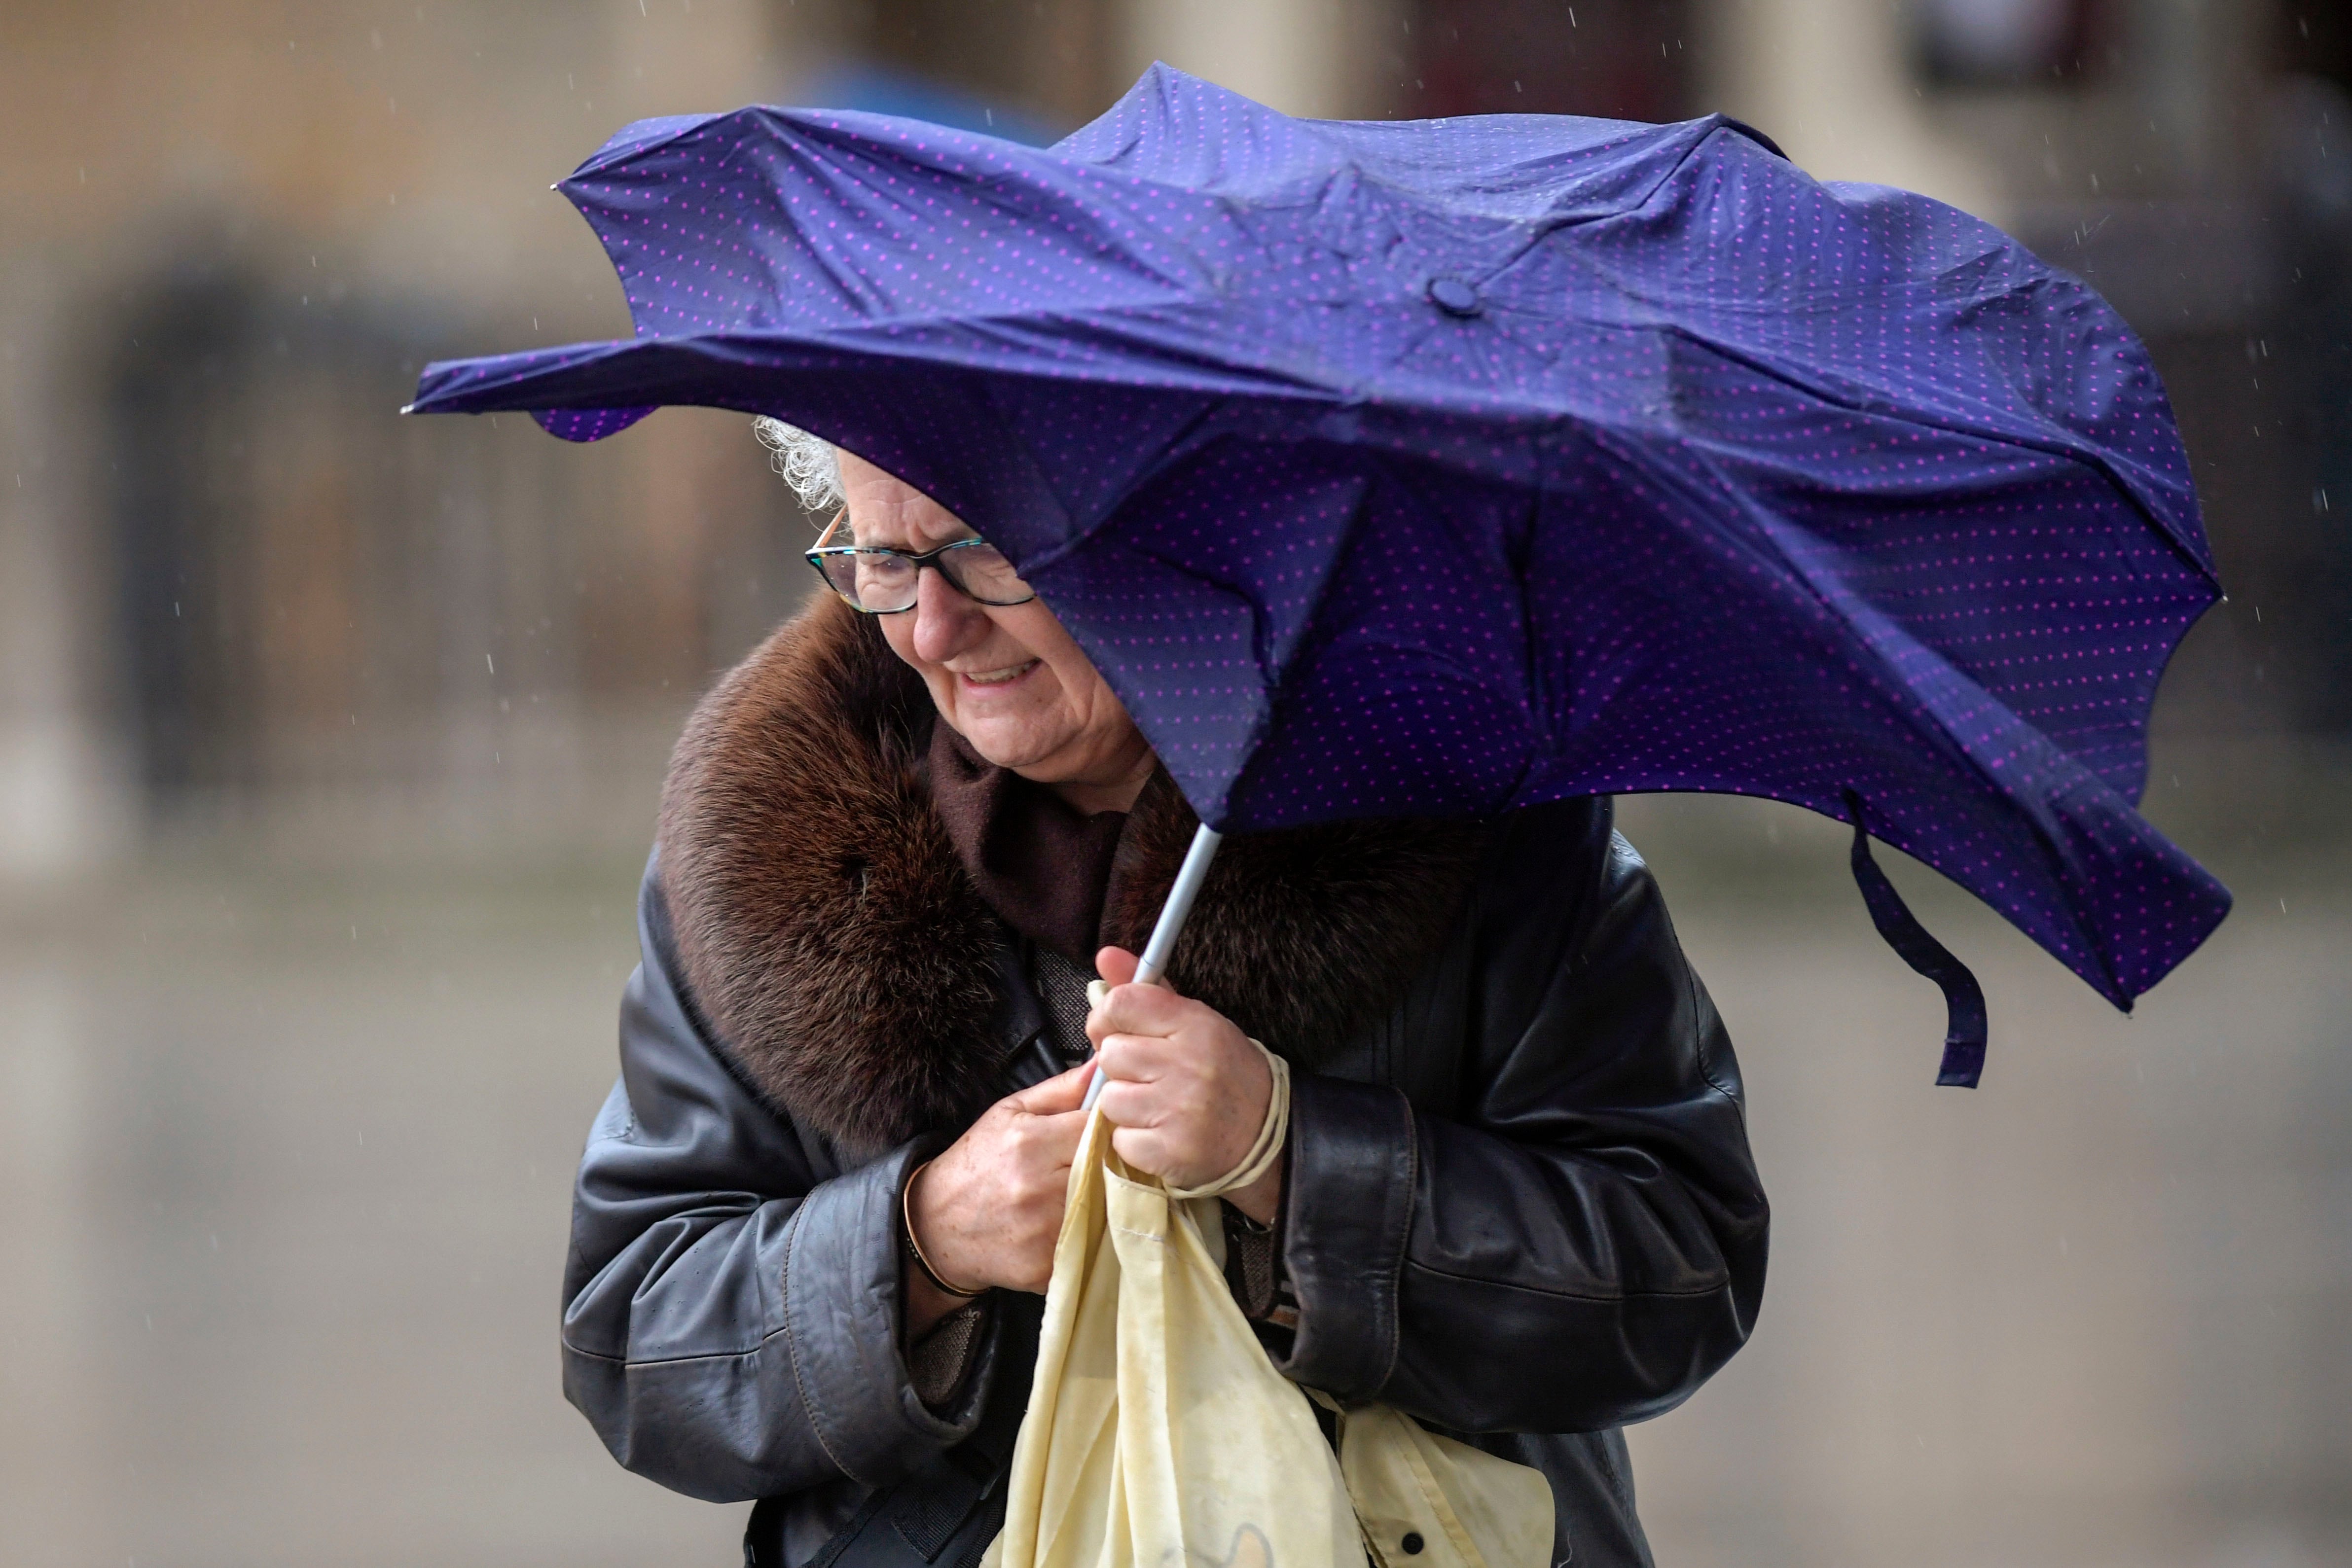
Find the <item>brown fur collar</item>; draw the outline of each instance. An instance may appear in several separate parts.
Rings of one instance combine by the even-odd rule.
[[[745,1074],[775,1103],[848,1152],[871,1155],[925,1130],[959,1125],[989,1102],[1002,1064],[990,1040],[1000,926],[968,877],[932,805],[921,766],[935,713],[919,679],[892,655],[873,622],[824,595],[730,673],[699,706],[678,745],[663,798],[661,875],[687,985]],[[1390,1009],[1449,934],[1466,897],[1484,831],[1473,824],[1381,821],[1229,838],[1203,889],[1171,969],[1174,981],[1287,1056],[1310,1065]],[[1105,934],[1139,949],[1198,821],[1163,775],[1139,802],[1121,841]]]

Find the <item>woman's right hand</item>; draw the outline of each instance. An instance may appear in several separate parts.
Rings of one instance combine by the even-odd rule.
[[[908,1197],[908,1212],[924,1256],[942,1278],[962,1289],[1002,1288],[1042,1294],[1046,1288],[1064,1212],[1069,1172],[1085,1123],[1084,1095],[1094,1064],[1089,1061],[997,1102],[954,1144],[918,1174]],[[935,1288],[911,1265],[907,1273],[910,1314],[916,1333],[962,1301]]]

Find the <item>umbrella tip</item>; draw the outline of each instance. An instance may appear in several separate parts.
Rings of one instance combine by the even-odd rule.
[[[408,415],[414,413],[415,405],[412,403],[402,405],[398,412],[401,415]]]

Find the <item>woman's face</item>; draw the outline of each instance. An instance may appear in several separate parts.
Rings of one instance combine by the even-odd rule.
[[[1127,810],[1150,774],[1154,759],[1139,731],[1095,667],[1041,600],[1003,607],[983,605],[963,594],[934,570],[920,571],[915,608],[877,617],[893,651],[923,677],[941,717],[989,761],[1058,789],[1082,810]],[[845,451],[838,460],[855,542],[925,552],[975,533],[930,497]]]

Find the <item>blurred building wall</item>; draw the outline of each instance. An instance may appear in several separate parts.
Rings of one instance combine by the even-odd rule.
[[[1380,6],[1296,0],[1242,7],[1166,3],[709,0],[517,5],[478,0],[399,9],[226,4],[2,10],[0,88],[14,150],[0,172],[10,227],[0,249],[0,871],[64,870],[167,836],[235,828],[334,841],[449,834],[644,837],[664,745],[693,694],[799,601],[804,526],[734,418],[676,412],[600,448],[563,450],[519,420],[400,422],[392,416],[427,359],[627,331],[617,287],[589,234],[548,184],[628,120],[820,91],[860,60],[961,90],[1054,134],[1100,110],[1141,65],[1161,55],[1306,112],[1375,113],[1402,57],[1378,57]]]
[[[661,730],[711,671],[796,600],[796,517],[763,478],[740,423],[679,418],[608,453],[562,454],[520,421],[402,422],[394,415],[428,357],[626,331],[617,289],[589,234],[548,185],[622,122],[646,114],[776,98],[828,47],[824,29],[766,0],[519,5],[478,3],[421,7],[242,5],[6,8],[0,80],[13,152],[0,165],[0,444],[10,476],[0,492],[0,867],[64,866],[132,842],[158,824],[269,819],[286,799],[427,824],[469,814],[579,826],[612,725]]]
[[[0,1325],[22,1346],[0,1380],[1,1476],[79,1543],[129,1490],[168,1540],[224,1495],[290,1561],[425,1511],[370,1465],[430,1448],[453,1385],[570,1452],[583,1538],[634,1495],[556,1401],[547,1350],[565,1165],[610,1071],[608,996],[629,962],[625,896],[670,737],[707,681],[799,601],[807,528],[734,417],[674,410],[599,446],[565,448],[520,421],[394,418],[425,359],[625,332],[619,291],[586,229],[547,185],[629,119],[799,95],[896,92],[1045,136],[1096,113],[1154,57],[1307,114],[1738,114],[1820,176],[1912,185],[1983,214],[2095,281],[2152,343],[2180,413],[2231,601],[2200,625],[2166,685],[2158,812],[2237,883],[2247,907],[2128,1030],[1980,910],[1923,902],[1930,924],[1987,966],[2002,1036],[1982,1101],[1929,1097],[1933,998],[1882,953],[1846,898],[1790,894],[1791,851],[1740,898],[1717,885],[1738,854],[1630,810],[1741,1040],[1782,1238],[1766,1333],[1689,1412],[1640,1435],[1654,1517],[1731,1563],[1905,1561],[1891,1543],[1953,1542],[1942,1561],[2301,1563],[2330,1560],[2258,1533],[2207,1553],[2190,1516],[2343,1521],[2343,1201],[2342,862],[2310,853],[2344,797],[2261,774],[2251,737],[2338,742],[2352,721],[2352,343],[2351,31],[2343,7],[2262,0],[457,0],[389,6],[140,1],[115,6],[0,6],[0,894],[35,872],[63,891],[9,905],[0,1080],[26,1130],[0,1159],[12,1195]],[[558,1490],[501,1465],[508,1427],[488,1414],[458,1465],[511,1484],[436,1515],[446,1540],[534,1550]],[[329,861],[423,855],[410,906],[270,872],[278,841]],[[226,844],[235,868],[167,886],[68,873],[189,842]],[[341,1422],[288,1527],[280,1482],[314,1444],[284,1413],[332,1398]],[[403,1318],[385,1354],[370,1316],[442,1274],[498,1282]],[[360,1259],[346,1217],[405,1205],[413,1228]],[[539,893],[510,891],[518,844],[575,855]],[[2050,1531],[1988,1534],[1983,1500],[2019,1496]],[[308,1364],[260,1341],[332,1342]]]
[[[1048,136],[1101,110],[1148,60],[1160,57],[1301,114],[1381,115],[1533,110],[1667,119],[1721,108],[1757,124],[1815,174],[1910,185],[1990,217],[2098,284],[2152,342],[2182,413],[2232,601],[2198,631],[2167,695],[2180,723],[2335,734],[2352,721],[2352,632],[2331,607],[2352,590],[2339,497],[2352,481],[2350,155],[2328,156],[2347,105],[2344,23],[2294,1],[2081,0],[604,0],[567,5],[282,6],[7,8],[0,80],[17,151],[0,170],[11,225],[0,257],[0,865],[61,865],[136,843],[160,825],[377,817],[389,833],[462,821],[640,833],[657,743],[690,694],[798,600],[800,519],[757,468],[736,420],[675,412],[598,449],[562,451],[517,422],[391,420],[426,358],[624,331],[618,292],[589,235],[547,183],[630,118],[817,91],[861,61],[962,94]]]

